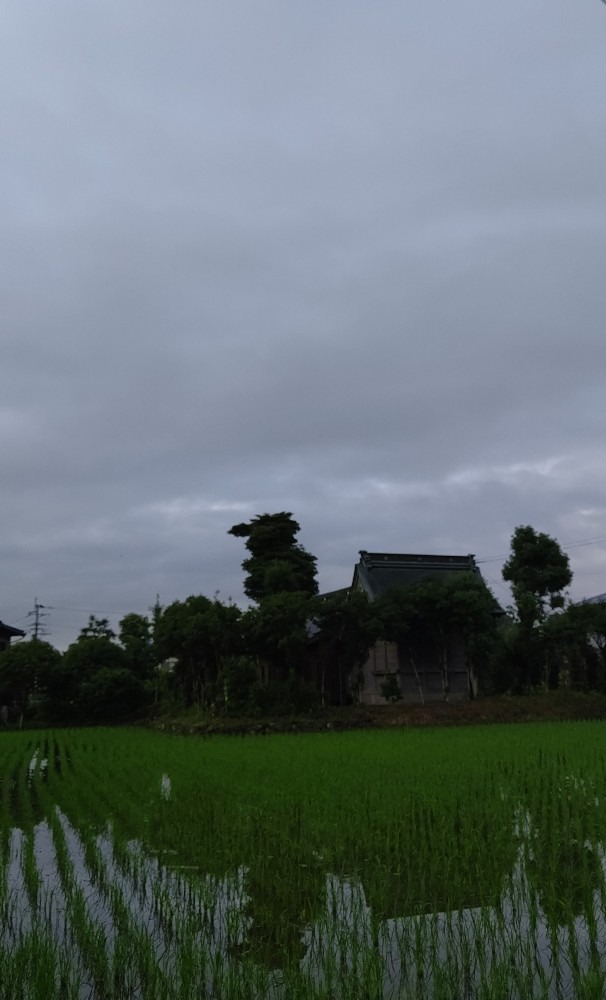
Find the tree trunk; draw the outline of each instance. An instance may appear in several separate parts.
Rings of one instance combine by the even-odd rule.
[[[410,662],[412,666],[420,697],[421,704],[425,706],[425,701],[423,688],[419,673],[418,672],[415,659],[413,654],[412,647],[409,647],[409,656]]]
[[[448,662],[448,654],[445,642],[442,646],[441,661],[442,684],[444,701],[449,702],[449,685]]]
[[[478,679],[473,666],[473,661],[467,660],[467,669],[470,700],[475,700],[478,695]]]
[[[323,711],[325,708],[325,684],[326,666],[326,662],[325,657],[322,657],[321,674],[321,706]]]

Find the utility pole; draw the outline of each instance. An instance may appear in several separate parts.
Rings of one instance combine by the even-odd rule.
[[[157,592],[155,604],[147,609],[151,614],[151,639],[152,647],[155,653],[156,632],[158,623],[162,613],[162,607],[160,603],[160,594]],[[155,689],[154,700],[157,704],[159,697],[160,664],[157,663],[154,671],[155,681]]]
[[[42,636],[48,634],[46,629],[43,623],[43,619],[49,617],[45,612],[47,607],[37,601],[37,597],[34,600],[34,607],[32,611],[28,612],[28,617],[33,617],[34,620],[32,626],[32,639],[37,640]]]

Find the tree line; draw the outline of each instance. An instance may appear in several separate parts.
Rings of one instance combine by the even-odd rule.
[[[252,604],[246,611],[231,602],[196,594],[164,607],[156,606],[150,615],[125,614],[115,634],[107,620],[93,616],[64,654],[40,639],[17,643],[0,654],[0,705],[8,705],[14,717],[23,715],[52,723],[110,722],[127,719],[161,706],[202,706],[215,713],[264,715],[287,711],[309,711],[355,698],[361,669],[374,643],[383,639],[405,649],[414,668],[414,651],[422,642],[434,650],[436,661],[445,663],[449,638],[456,634],[482,693],[527,691],[563,687],[585,690],[606,690],[606,605],[570,603],[565,591],[573,579],[568,558],[555,540],[529,526],[516,527],[502,577],[511,584],[514,604],[505,613],[479,575],[461,572],[425,579],[413,586],[394,588],[372,602],[363,592],[346,590],[323,596],[318,595],[316,559],[296,541],[300,526],[290,513],[263,514],[231,528],[229,534],[245,540],[244,589]],[[396,702],[401,696],[396,675],[386,677],[383,694]]]

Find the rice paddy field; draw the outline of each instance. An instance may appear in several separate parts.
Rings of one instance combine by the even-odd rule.
[[[606,994],[606,723],[595,722],[201,739],[135,729],[89,729],[0,733],[0,998],[143,998],[210,998],[214,1000],[397,1000],[531,1000],[535,998],[603,998]]]

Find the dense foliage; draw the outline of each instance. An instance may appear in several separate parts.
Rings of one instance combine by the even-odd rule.
[[[503,568],[503,578],[510,583],[515,604],[494,655],[495,668],[493,682],[497,690],[506,689],[519,693],[540,687],[546,690],[560,687],[584,690],[604,690],[606,686],[605,636],[606,632],[606,608],[600,604],[585,603],[573,605],[564,592],[572,580],[569,559],[556,540],[527,526],[516,527],[511,540],[511,553]]]
[[[299,526],[290,513],[264,514],[231,528],[231,534],[245,539],[250,556],[244,562],[246,591],[255,603],[245,611],[232,603],[197,595],[154,609],[150,618],[129,612],[120,621],[117,636],[106,619],[92,617],[63,655],[40,639],[15,644],[0,654],[0,707],[11,722],[21,719],[75,723],[115,721],[138,717],[153,705],[198,706],[214,713],[256,715],[317,710],[356,701],[362,667],[376,641],[393,642],[417,679],[418,700],[425,701],[422,671],[417,669],[420,650],[428,651],[441,670],[442,698],[449,698],[448,650],[454,638],[464,653],[471,694],[549,689],[606,690],[606,605],[569,603],[564,591],[572,579],[568,558],[555,540],[529,526],[516,527],[502,575],[511,585],[515,604],[507,616],[478,574],[461,572],[426,578],[412,586],[393,588],[372,602],[363,592],[346,589],[321,597],[317,596],[316,559],[296,542]],[[401,700],[400,674],[386,674],[381,693],[389,701]]]
[[[258,515],[249,522],[232,526],[228,533],[236,537],[247,539],[245,544],[250,555],[242,564],[246,574],[244,589],[247,596],[255,601],[283,593],[303,592],[309,594],[316,594],[318,590],[316,578],[316,558],[295,541],[300,528],[290,512]]]

